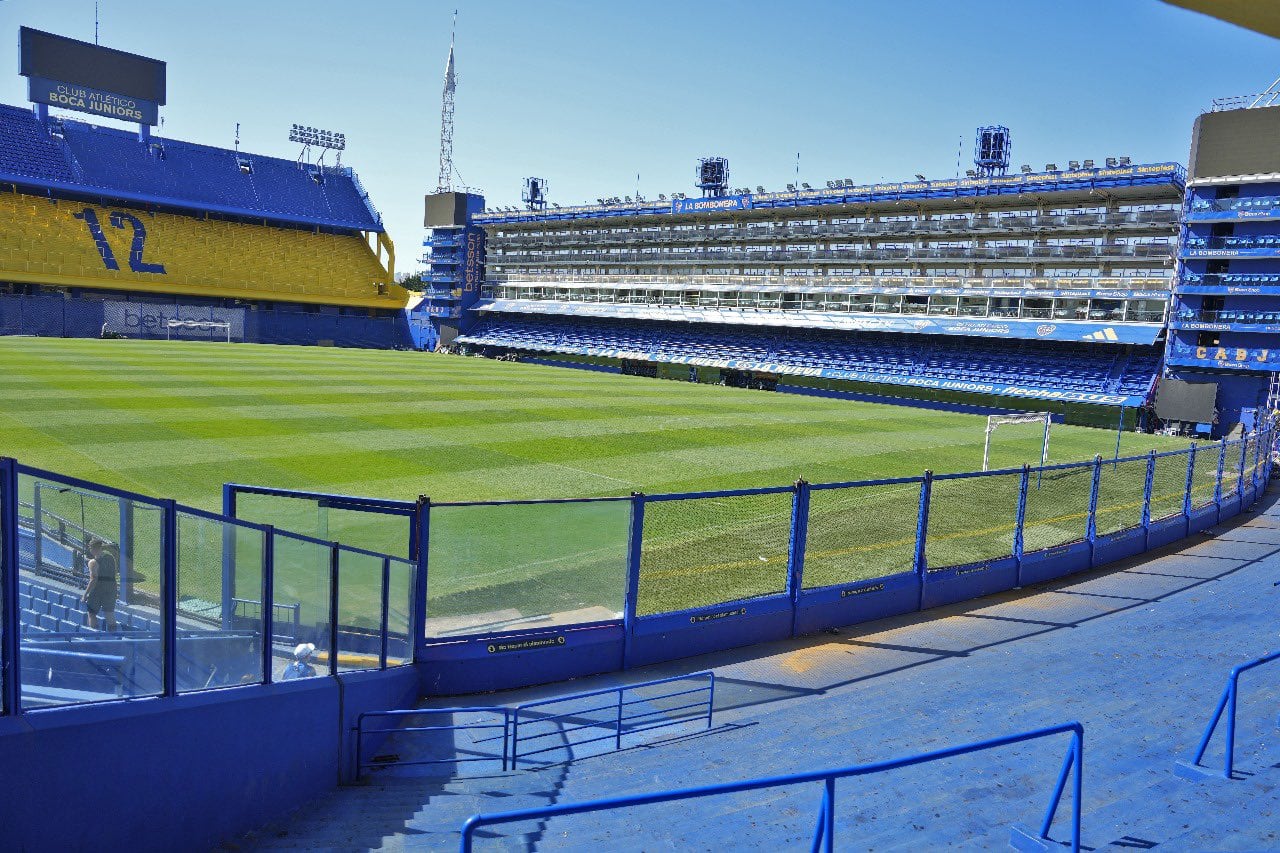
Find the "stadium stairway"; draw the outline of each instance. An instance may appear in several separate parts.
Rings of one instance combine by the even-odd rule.
[[[1280,505],[1273,494],[1248,513],[1186,542],[1107,568],[974,601],[822,634],[573,682],[572,692],[708,669],[718,673],[715,727],[607,754],[534,770],[478,772],[450,776],[376,773],[358,785],[341,788],[234,847],[270,850],[456,850],[458,827],[470,815],[875,761],[1074,719],[1085,724],[1084,849],[1280,849],[1280,765],[1276,713],[1280,698],[1280,664],[1258,670],[1241,682],[1234,782],[1190,782],[1173,775],[1173,764],[1194,748],[1232,666],[1276,649],[1280,564]],[[839,849],[1006,848],[1010,823],[1038,823],[1066,744],[1041,742],[838,783],[835,835]],[[808,785],[512,826],[509,836],[480,835],[478,850],[798,849],[809,844],[821,787]],[[465,700],[506,705],[571,692],[564,684]],[[1203,763],[1221,767],[1221,731]],[[1065,839],[1066,801],[1051,836]]]

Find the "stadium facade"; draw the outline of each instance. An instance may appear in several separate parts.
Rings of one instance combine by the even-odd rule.
[[[642,364],[714,368],[792,386],[901,393],[915,389],[961,392],[970,396],[1135,406],[1147,403],[1158,366],[1184,185],[1183,167],[1171,163],[1093,168],[1092,163],[1069,170],[863,186],[833,180],[830,187],[532,211],[484,213],[474,219],[487,230],[486,277],[474,327],[458,339],[461,344],[609,359],[639,373]]]

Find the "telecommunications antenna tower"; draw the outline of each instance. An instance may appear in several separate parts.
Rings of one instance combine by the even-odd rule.
[[[454,11],[450,48],[444,77],[440,147],[439,171],[437,193],[451,192],[453,168],[452,153],[456,81],[454,51],[454,39],[456,32],[457,10]]]

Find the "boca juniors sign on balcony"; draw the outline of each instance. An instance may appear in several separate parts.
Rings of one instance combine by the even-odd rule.
[[[28,78],[28,97],[32,102],[89,113],[101,117],[153,125],[158,124],[158,108],[166,102],[166,63],[156,60],[28,28],[23,26],[20,31],[21,53],[20,73]]]

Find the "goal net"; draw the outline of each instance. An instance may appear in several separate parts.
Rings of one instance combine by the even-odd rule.
[[[988,417],[985,433],[983,464],[984,471],[1000,467],[1011,467],[1034,462],[1038,458],[1040,466],[1047,464],[1052,418],[1048,412],[1002,415],[992,415]],[[1000,442],[993,445],[993,438],[1000,430]]]
[[[199,340],[231,342],[231,324],[227,322],[198,320],[170,320],[166,322],[166,340]]]

